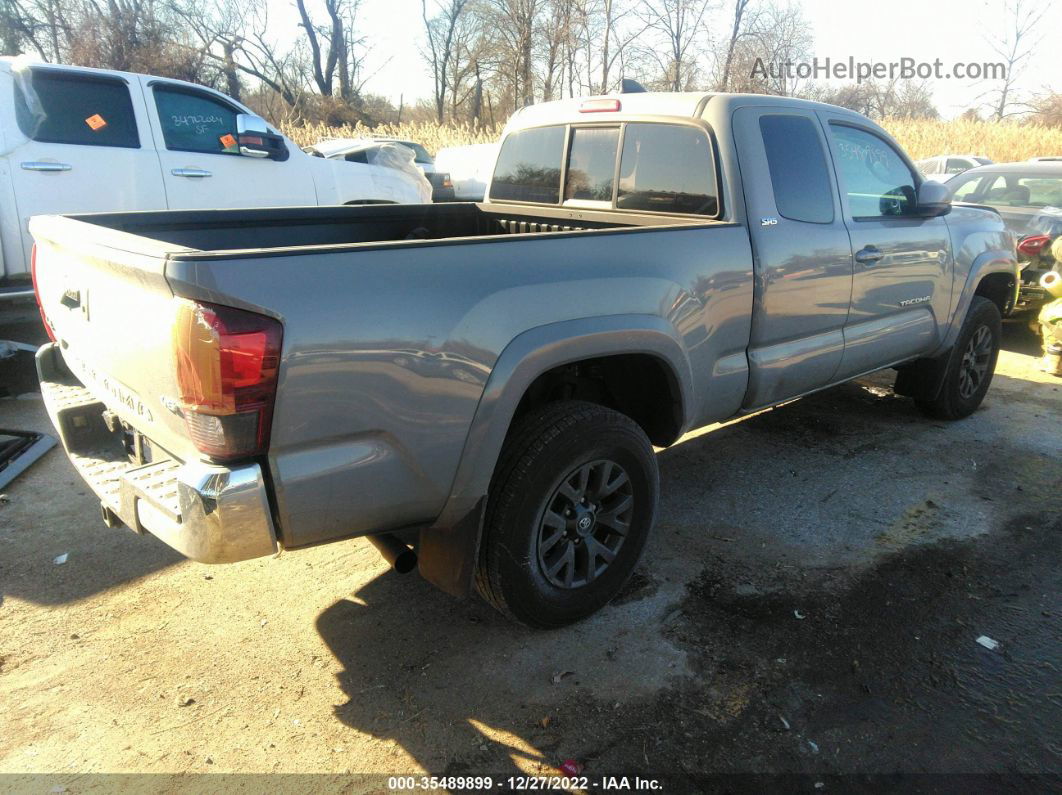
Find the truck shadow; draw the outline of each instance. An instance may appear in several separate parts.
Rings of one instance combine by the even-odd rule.
[[[181,555],[151,536],[140,537],[125,528],[105,528],[100,517],[99,502],[57,445],[7,486],[0,509],[0,604],[8,596],[43,605],[60,605],[88,598],[159,571],[185,560]],[[0,389],[9,388],[22,397],[0,400],[0,426],[55,435],[36,388],[31,356],[19,355],[9,371],[22,380],[0,380]],[[22,387],[31,378],[32,390]],[[54,562],[66,554],[63,564]]]
[[[1008,351],[1033,356],[1038,356],[1042,355],[1041,339],[1038,331],[1034,332],[1030,327],[1031,317],[1023,317],[1003,322],[1001,348]]]
[[[1049,441],[1025,436],[1011,444],[1006,441],[1014,418],[1009,402],[1019,390],[1035,411],[1057,400],[1053,386],[1000,376],[988,404],[958,432],[923,418],[909,401],[892,395],[887,374],[834,389],[686,440],[659,454],[662,499],[657,525],[643,564],[622,597],[585,622],[554,632],[536,632],[512,625],[475,598],[461,603],[433,590],[419,578],[385,574],[319,614],[315,628],[344,669],[336,678],[345,702],[334,708],[335,719],[363,734],[397,745],[414,763],[385,750],[383,768],[406,773],[414,765],[433,775],[489,775],[550,774],[568,757],[588,763],[596,774],[607,773],[595,760],[626,760],[630,767],[650,771],[654,737],[696,705],[680,694],[707,688],[704,654],[741,655],[743,640],[724,627],[696,626],[685,606],[706,578],[721,576],[742,594],[744,573],[762,589],[824,576],[845,580],[908,551],[993,530],[1002,519],[988,515],[981,494],[1050,465]],[[720,702],[720,721],[754,696],[754,682],[741,681]],[[1006,511],[1047,510],[1033,494],[1016,492]],[[814,642],[807,649],[809,671],[830,650]],[[770,625],[743,627],[750,648]],[[792,608],[785,585],[770,597]],[[971,438],[994,441],[971,452]]]
[[[184,561],[184,557],[154,538],[137,536],[125,528],[105,528],[99,518],[98,501],[88,502],[81,511],[63,512],[69,522],[20,521],[14,530],[2,534],[4,553],[0,565],[0,605],[9,596],[39,605],[58,606],[89,598],[137,580]],[[0,506],[0,519],[14,522],[10,505]],[[21,501],[23,492],[13,492],[11,499]],[[48,456],[62,456],[61,451],[53,451]]]

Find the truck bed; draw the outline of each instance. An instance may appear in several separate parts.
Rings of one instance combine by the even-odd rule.
[[[702,225],[713,222],[703,219],[687,219],[664,215],[605,212],[567,207],[550,208],[465,203],[417,205],[371,205],[230,210],[200,210],[95,214],[68,217],[102,227],[192,251],[242,251],[272,249],[280,253],[310,246],[346,246],[417,241],[422,242],[494,237],[516,234],[566,233],[629,227]],[[102,241],[114,245],[119,241]]]

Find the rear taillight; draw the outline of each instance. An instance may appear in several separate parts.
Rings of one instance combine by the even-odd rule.
[[[37,277],[37,247],[34,243],[31,249],[30,266],[31,279],[36,301],[45,331],[52,342],[56,342],[56,338],[46,315],[41,298]]]
[[[282,325],[276,320],[259,314],[233,308],[178,299],[173,338],[180,406],[191,438],[198,449],[212,458],[224,460],[263,454],[268,446],[281,349]]]
[[[1027,256],[1038,256],[1042,251],[1051,241],[1050,236],[1042,234],[1026,236],[1020,240],[1017,245],[1018,251]]]

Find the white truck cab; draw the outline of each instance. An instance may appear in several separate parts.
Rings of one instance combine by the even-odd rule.
[[[22,59],[0,58],[0,285],[9,295],[27,291],[32,243],[26,226],[33,215],[120,210],[196,209],[370,203],[422,203],[428,201],[421,184],[400,171],[377,166],[316,158],[306,153],[235,100],[209,88],[177,80],[130,73],[28,62]]]

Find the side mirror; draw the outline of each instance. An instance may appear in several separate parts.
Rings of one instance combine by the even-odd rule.
[[[261,117],[250,114],[237,114],[236,119],[238,149],[242,156],[257,158],[269,158],[280,161],[287,159],[288,153],[284,138],[270,131],[267,122]]]
[[[952,199],[951,190],[940,182],[926,180],[918,189],[914,213],[917,217],[929,218],[941,216],[950,212]]]

